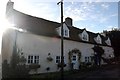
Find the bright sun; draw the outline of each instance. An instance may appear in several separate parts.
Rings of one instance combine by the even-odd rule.
[[[4,18],[0,20],[2,20],[0,23],[0,53],[1,55],[1,50],[2,44],[1,46],[2,41],[2,37],[4,32],[8,29],[10,28],[16,30],[20,31],[21,32],[27,32],[25,30],[18,28],[16,28],[14,24],[9,23],[7,19]]]
[[[0,25],[0,55],[1,53],[1,48],[2,44],[1,46],[2,40],[2,36],[5,31],[9,28],[11,28],[12,24],[11,24],[6,20],[8,19],[3,18],[2,20],[1,18]]]
[[[9,28],[10,28],[11,24],[6,20],[8,19],[3,18],[5,19],[2,19],[1,23],[0,21],[0,38],[4,32]]]

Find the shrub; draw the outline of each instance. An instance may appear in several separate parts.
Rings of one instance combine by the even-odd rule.
[[[59,62],[57,65],[58,68],[61,68],[62,66],[61,62],[60,64]],[[63,67],[66,67],[66,64],[64,63]]]

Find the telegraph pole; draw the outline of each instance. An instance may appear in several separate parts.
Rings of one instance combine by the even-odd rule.
[[[61,4],[61,80],[65,79],[64,78],[64,51],[63,38],[64,40],[63,33],[63,0],[61,0],[61,1],[57,3],[57,5]]]

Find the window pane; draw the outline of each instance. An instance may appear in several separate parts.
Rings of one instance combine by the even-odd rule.
[[[37,59],[37,56],[34,56],[34,59]]]
[[[56,63],[59,63],[60,61],[60,56],[56,56]]]
[[[88,58],[88,63],[89,61],[89,56]]]
[[[56,63],[60,63],[60,60],[56,60]]]
[[[33,56],[30,56],[29,54],[28,59],[28,63],[33,63]]]
[[[76,56],[73,56],[73,61],[76,61]]]
[[[69,31],[65,30],[65,36],[68,36],[68,32]]]
[[[34,56],[34,63],[38,64],[39,62],[39,56]]]
[[[39,59],[39,56],[37,56],[37,59]]]
[[[33,56],[29,55],[28,58],[28,64],[35,63],[39,63],[39,56]]]
[[[28,63],[30,63],[30,60],[28,60]]]
[[[60,59],[60,56],[56,56],[56,59]]]
[[[37,60],[36,62],[38,65],[39,61],[39,60]]]
[[[87,62],[87,57],[85,57],[85,62]]]
[[[30,59],[30,56],[28,56],[28,59]]]
[[[33,59],[32,60],[31,58],[30,63],[33,63]]]
[[[30,56],[31,59],[33,59],[33,56]]]

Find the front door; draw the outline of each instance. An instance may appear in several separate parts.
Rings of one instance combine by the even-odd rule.
[[[77,54],[73,54],[72,57],[72,59],[73,69],[79,69],[79,68],[78,55]]]

